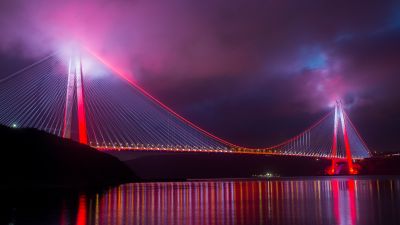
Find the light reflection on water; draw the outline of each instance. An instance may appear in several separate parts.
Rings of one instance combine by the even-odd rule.
[[[59,219],[50,224],[103,225],[146,224],[155,225],[167,224],[178,225],[234,225],[282,224],[400,224],[400,179],[375,180],[371,179],[331,178],[311,179],[298,179],[267,181],[259,180],[237,181],[205,181],[158,183],[132,183],[109,189],[101,193],[81,194],[72,202],[64,201],[59,209],[51,211]]]

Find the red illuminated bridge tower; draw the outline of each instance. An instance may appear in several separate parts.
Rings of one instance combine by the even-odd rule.
[[[81,56],[77,57],[70,57],[68,67],[68,79],[67,83],[64,118],[63,132],[62,136],[65,138],[71,138],[71,129],[73,125],[73,112],[77,112],[78,129],[78,139],[80,143],[84,144],[88,143],[86,123],[85,107],[84,100],[83,70]],[[76,107],[74,105],[76,99]]]
[[[340,101],[337,101],[335,106],[334,117],[333,135],[332,148],[332,166],[330,169],[329,174],[336,174],[337,170],[337,163],[343,161],[347,164],[349,174],[356,174],[357,170],[354,168],[352,155],[351,150],[351,146],[349,140],[345,119],[345,113],[342,105]],[[346,158],[344,159],[340,159],[336,156],[338,156],[338,136],[341,135],[342,140],[344,146]]]

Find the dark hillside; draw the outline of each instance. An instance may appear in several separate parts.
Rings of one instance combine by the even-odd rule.
[[[126,165],[113,156],[98,151],[87,146],[40,131],[33,129],[16,129],[0,126],[1,155],[0,160],[0,186],[9,187],[55,187],[82,187],[101,186],[133,181],[138,179]]]

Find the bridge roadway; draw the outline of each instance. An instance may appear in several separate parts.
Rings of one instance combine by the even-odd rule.
[[[314,158],[334,159],[338,162],[345,161],[347,157],[337,157],[339,156],[332,157],[332,155],[313,154],[310,150],[310,154],[295,153],[285,152],[279,152],[278,150],[258,149],[245,148],[231,149],[197,149],[175,148],[171,148],[149,147],[144,148],[136,147],[126,147],[120,146],[116,147],[94,146],[90,146],[100,151],[109,152],[149,152],[157,154],[164,153],[215,153],[236,154],[259,155],[285,156],[307,157]],[[353,156],[353,160],[361,160],[364,158],[354,157]]]

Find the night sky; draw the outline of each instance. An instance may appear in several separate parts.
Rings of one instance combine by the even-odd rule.
[[[91,48],[112,63],[127,72],[148,91],[185,117],[214,134],[239,145],[258,147],[276,144],[304,130],[330,110],[335,99],[342,99],[350,117],[371,149],[378,151],[400,151],[400,91],[400,2],[386,0],[368,1],[338,0],[334,1],[314,0],[293,1],[279,0],[140,0],[136,1],[120,0],[34,0],[2,0],[0,4],[0,76],[5,76],[52,52],[65,48],[72,42]]]

